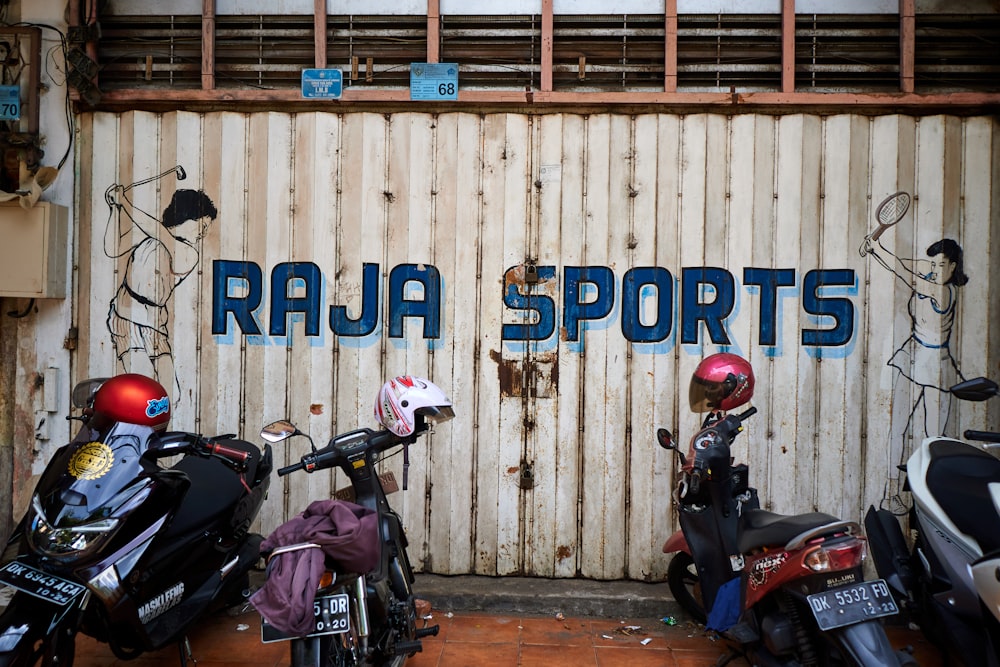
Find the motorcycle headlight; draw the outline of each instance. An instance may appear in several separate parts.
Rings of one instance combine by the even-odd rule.
[[[28,540],[35,550],[56,558],[77,558],[97,549],[113,535],[119,524],[118,519],[105,519],[69,527],[57,527],[50,524],[45,516],[39,496],[35,495],[32,499],[32,516],[27,532]]]

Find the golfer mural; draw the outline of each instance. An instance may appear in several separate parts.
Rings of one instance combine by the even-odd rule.
[[[175,373],[169,328],[171,304],[175,290],[198,266],[200,259],[199,243],[217,216],[216,206],[201,190],[177,189],[162,214],[155,215],[136,206],[132,198],[132,190],[174,174],[182,181],[186,175],[184,169],[179,165],[153,177],[127,185],[113,184],[104,193],[109,212],[104,241],[104,252],[110,259],[126,261],[120,282],[109,304],[107,325],[120,370],[146,374],[166,385],[181,389]]]
[[[903,441],[908,431],[915,438],[943,434],[947,429],[951,404],[948,388],[964,378],[950,347],[960,287],[967,283],[968,277],[964,272],[962,248],[954,239],[943,238],[932,243],[925,249],[925,256],[911,259],[897,256],[879,240],[884,231],[901,220],[909,207],[910,195],[904,191],[888,196],[876,210],[879,227],[866,237],[860,249],[862,256],[867,255],[898,278],[911,292],[906,306],[911,326],[910,335],[904,339],[886,363],[898,372],[893,391],[899,391],[899,380],[904,379],[912,384],[913,403],[903,429],[893,435],[893,451],[899,451],[901,463],[906,456]],[[929,418],[928,391],[934,394],[930,408],[939,407],[939,421]],[[922,433],[918,433],[917,427],[922,427]]]

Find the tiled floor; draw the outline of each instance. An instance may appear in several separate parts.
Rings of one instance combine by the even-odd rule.
[[[698,626],[688,623],[669,626],[658,619],[627,619],[567,618],[469,613],[451,614],[433,611],[430,622],[441,626],[439,636],[423,639],[423,651],[407,661],[407,667],[561,667],[711,667],[726,650],[725,645]],[[251,612],[238,616],[218,615],[207,620],[190,638],[192,652],[198,667],[285,667],[289,664],[287,643],[260,644],[259,618]],[[163,667],[180,665],[175,646],[127,662],[117,660],[107,647],[80,636],[75,667]],[[896,647],[913,645],[915,657],[923,667],[937,667],[942,664],[935,651],[918,633],[891,628],[890,635]],[[738,659],[728,664],[736,667],[747,667],[746,661]]]

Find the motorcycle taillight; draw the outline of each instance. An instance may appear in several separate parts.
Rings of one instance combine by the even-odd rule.
[[[866,556],[866,545],[864,540],[857,538],[850,539],[833,543],[823,542],[807,553],[803,559],[803,566],[815,572],[828,572],[845,570],[860,566]]]

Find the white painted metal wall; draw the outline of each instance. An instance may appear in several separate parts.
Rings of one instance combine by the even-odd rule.
[[[748,355],[757,371],[756,415],[735,449],[768,507],[780,513],[819,510],[857,519],[868,504],[895,494],[895,465],[911,443],[899,435],[920,392],[886,363],[912,333],[908,305],[913,289],[860,250],[882,197],[901,190],[915,196],[907,215],[880,238],[899,258],[925,258],[930,243],[952,237],[963,249],[968,283],[951,291],[958,298],[949,347],[964,376],[1000,375],[1000,187],[1000,127],[994,118],[636,114],[178,113],[84,114],[78,132],[79,235],[76,306],[80,335],[73,380],[120,371],[108,327],[109,304],[126,278],[158,295],[166,310],[121,302],[130,318],[159,317],[172,353],[155,366],[176,401],[172,426],[212,433],[236,431],[253,441],[262,423],[287,416],[319,441],[358,426],[373,426],[372,401],[383,378],[404,372],[430,377],[452,396],[458,416],[412,450],[408,490],[391,497],[404,518],[416,567],[432,572],[661,579],[668,563],[659,546],[676,524],[669,504],[674,464],[653,442],[656,426],[670,426],[685,440],[699,420],[687,410],[687,381],[701,357],[722,348]],[[263,532],[343,484],[343,476],[325,473],[276,480],[262,516]],[[158,224],[176,189],[201,190],[218,211],[203,240],[186,245]],[[232,311],[218,318],[222,298],[247,299],[252,281],[219,281],[220,260],[260,268],[259,334],[247,335]],[[346,306],[348,318],[363,320],[364,264],[377,264],[379,325],[368,335],[334,335],[330,307]],[[1000,425],[1000,406],[951,406],[947,432]],[[320,294],[299,280],[272,289],[272,270],[289,262],[312,263],[322,276]],[[438,338],[425,338],[426,317],[404,317],[402,338],[390,335],[400,303],[441,310]],[[714,327],[729,345],[712,343],[710,327],[693,316],[723,299],[729,275],[734,307]],[[154,177],[178,165],[185,170],[112,196],[139,225],[111,213],[104,190]],[[290,299],[319,295],[304,314],[273,318],[282,291]],[[927,430],[944,430],[941,392],[926,389]],[[279,466],[298,459],[308,444],[302,438],[276,450]],[[394,306],[390,287],[394,269],[403,266],[409,281]],[[145,353],[126,354],[129,369],[151,368]],[[537,323],[544,340],[525,341],[521,327]],[[626,290],[626,272],[638,266],[640,290]],[[402,480],[401,455],[384,464]],[[440,301],[432,296],[433,268],[440,272]],[[141,226],[164,243],[144,245]],[[276,319],[288,324],[287,336],[271,331]],[[319,318],[318,336],[306,335],[313,315]],[[526,464],[534,477],[531,489],[522,480]]]

